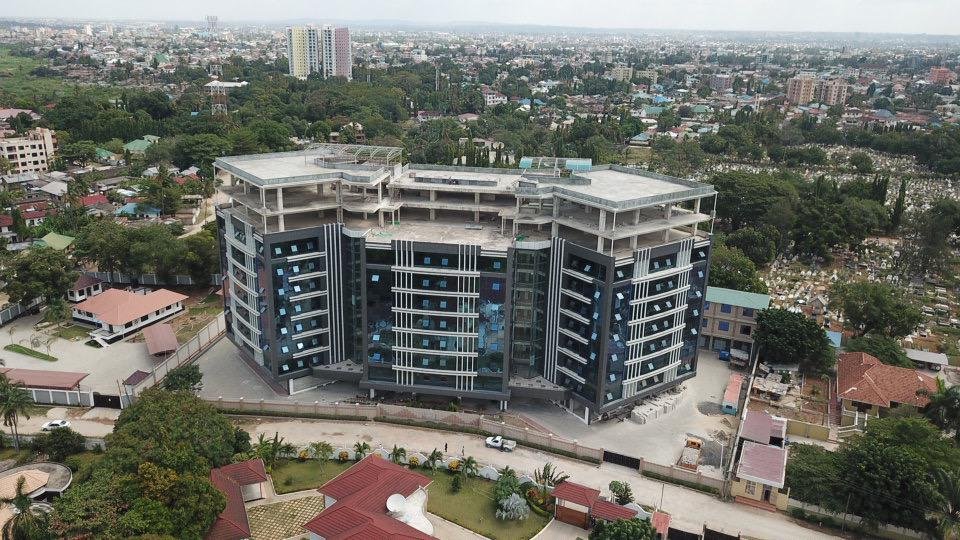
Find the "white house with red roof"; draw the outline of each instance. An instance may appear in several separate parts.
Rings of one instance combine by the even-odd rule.
[[[310,531],[312,540],[363,540],[367,539],[428,540],[433,539],[433,525],[426,519],[427,487],[431,482],[430,478],[384,459],[378,455],[372,454],[317,489],[324,495],[325,509],[302,527]]]
[[[95,327],[90,335],[93,339],[106,343],[111,343],[133,334],[145,327],[180,313],[184,308],[183,303],[187,296],[173,291],[162,289],[144,293],[118,289],[110,289],[91,297],[73,306],[72,315],[74,321]]]

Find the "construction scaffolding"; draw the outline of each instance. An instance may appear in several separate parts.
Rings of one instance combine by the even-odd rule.
[[[393,165],[400,162],[404,149],[397,147],[345,144],[323,143],[315,143],[308,146],[306,150],[323,150],[324,154],[315,158],[316,164],[321,166],[325,163],[368,163],[386,165]]]

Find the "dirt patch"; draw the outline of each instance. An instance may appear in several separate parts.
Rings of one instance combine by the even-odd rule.
[[[723,414],[719,404],[715,402],[707,401],[698,402],[696,406],[698,411],[702,414],[710,416],[720,415]]]

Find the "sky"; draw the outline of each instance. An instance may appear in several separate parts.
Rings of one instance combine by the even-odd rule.
[[[918,33],[960,35],[960,0],[542,0],[162,0],[0,0],[0,17],[56,17],[85,19],[200,20],[207,14],[218,15],[222,21],[271,22],[303,19],[320,22],[402,21],[416,23],[440,24],[454,21],[609,28],[717,30]]]

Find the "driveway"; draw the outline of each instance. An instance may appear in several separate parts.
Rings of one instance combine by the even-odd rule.
[[[23,418],[19,419],[18,429],[21,434],[31,434],[40,433],[42,424],[50,420],[63,419],[69,420],[71,428],[84,436],[101,438],[112,432],[114,423],[120,412],[119,410],[97,408],[89,409],[53,407],[37,415],[32,415],[29,419]]]

